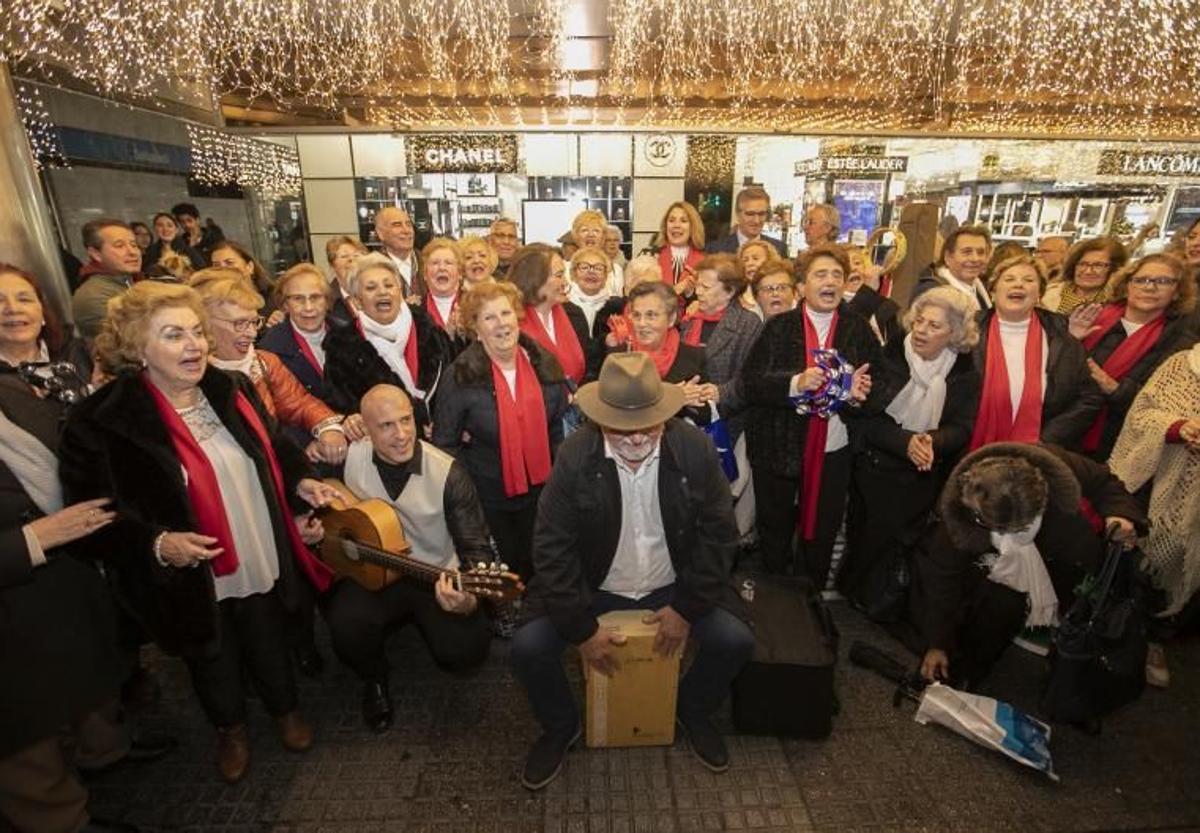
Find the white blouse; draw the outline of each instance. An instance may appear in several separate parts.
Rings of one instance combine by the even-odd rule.
[[[213,468],[239,560],[238,570],[230,574],[214,577],[216,599],[241,598],[270,591],[279,577],[279,561],[269,509],[254,463],[220,420],[206,399],[202,397],[199,404],[179,412]]]

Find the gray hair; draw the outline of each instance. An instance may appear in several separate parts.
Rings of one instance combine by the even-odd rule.
[[[615,231],[617,236],[618,241],[622,243],[624,242],[624,238],[622,230],[617,226],[613,224],[608,224],[606,227],[606,231]]]
[[[371,269],[383,269],[391,273],[399,285],[403,287],[403,280],[398,267],[388,256],[378,252],[375,252],[362,256],[355,262],[351,269],[348,280],[349,295],[358,296],[360,276]]]
[[[967,353],[978,343],[980,335],[973,306],[965,294],[951,287],[936,287],[923,293],[915,299],[903,318],[903,324],[906,330],[911,330],[912,324],[916,317],[925,307],[932,306],[943,310],[952,332],[949,347],[957,353]]]
[[[808,210],[811,212],[814,211],[821,213],[824,217],[824,221],[828,223],[832,228],[831,234],[835,241],[840,234],[840,213],[834,205],[821,203],[813,204]]]
[[[658,260],[654,255],[648,254],[639,254],[627,263],[623,272],[627,279],[630,274],[639,275],[646,273],[653,275],[655,280],[663,281],[661,269]]]

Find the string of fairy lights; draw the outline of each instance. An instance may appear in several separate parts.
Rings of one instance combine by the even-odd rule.
[[[125,0],[24,0],[10,5],[0,23],[0,58],[44,77],[66,72],[106,96],[151,100],[184,84],[209,96],[215,108],[223,98],[284,111],[317,110],[334,119],[349,111],[357,119],[398,129],[545,125],[558,123],[791,132],[845,130],[1180,139],[1195,132],[1194,117],[1200,103],[1200,16],[1183,0],[958,0],[738,0],[405,0],[163,0],[152,8]],[[581,38],[571,26],[581,7],[606,9],[604,32]],[[573,65],[572,50],[598,38],[603,43],[598,64]]]
[[[187,128],[191,155],[191,174],[198,180],[209,185],[235,184],[243,188],[252,189],[268,199],[297,194],[301,191],[300,165],[296,152],[289,147],[189,124]]]
[[[58,127],[53,121],[38,88],[34,85],[19,82],[15,88],[16,102],[29,143],[35,167],[40,170],[45,167],[70,167]]]

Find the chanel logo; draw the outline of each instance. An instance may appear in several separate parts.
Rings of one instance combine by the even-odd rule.
[[[672,162],[676,153],[676,141],[672,136],[665,134],[660,134],[651,137],[646,140],[644,148],[644,154],[647,161],[652,165],[658,167],[665,167]]]

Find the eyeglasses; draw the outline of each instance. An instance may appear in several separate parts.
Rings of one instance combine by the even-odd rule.
[[[244,333],[256,331],[261,328],[264,322],[264,318],[260,316],[255,318],[245,319],[226,319],[214,317],[214,320],[220,321],[229,325],[238,333]]]
[[[604,265],[600,263],[586,263],[580,262],[576,268],[579,273],[585,273],[602,274],[605,270]]]
[[[757,292],[765,295],[776,294],[780,295],[785,294],[793,290],[792,284],[760,284],[757,289]]]
[[[1080,262],[1076,265],[1076,269],[1080,271],[1090,271],[1094,272],[1103,271],[1108,271],[1111,267],[1111,262]]]
[[[1170,277],[1152,277],[1141,276],[1131,278],[1128,282],[1132,285],[1142,287],[1147,287],[1151,286],[1163,288],[1174,286],[1179,282],[1179,279]]]
[[[512,240],[514,241],[518,239],[516,234],[510,233],[493,232],[490,236],[491,238],[501,240]]]

